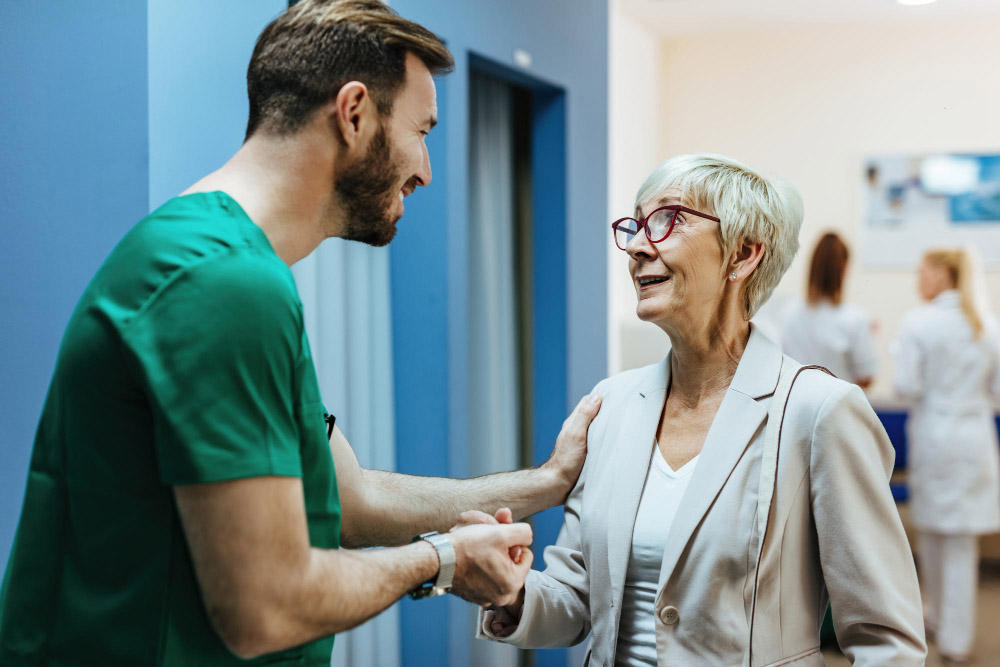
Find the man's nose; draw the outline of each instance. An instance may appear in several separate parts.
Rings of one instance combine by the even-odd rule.
[[[429,185],[432,179],[432,173],[429,153],[425,145],[423,148],[421,165],[419,169],[414,175],[416,178],[418,185],[424,186]]]

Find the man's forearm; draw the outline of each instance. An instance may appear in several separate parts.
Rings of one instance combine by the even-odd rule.
[[[476,509],[491,515],[502,507],[510,507],[515,521],[563,502],[572,483],[554,470],[544,467],[494,474],[468,479],[456,479],[414,476],[375,470],[364,470],[362,474],[366,496],[367,521],[353,523],[352,534],[343,536],[352,547],[400,544],[407,542],[415,535],[432,530],[443,532],[455,525],[463,511]]]
[[[367,620],[388,607],[419,584],[434,577],[439,567],[438,557],[430,543],[421,542],[396,548],[355,551],[344,549],[334,551],[314,549],[311,576],[303,582],[303,598],[310,603],[299,611],[303,622],[313,621],[318,636],[345,631]],[[335,609],[338,619],[331,624],[328,620]]]
[[[277,651],[350,629],[383,611],[416,586],[432,578],[438,571],[439,561],[433,547],[422,541],[405,547],[359,551],[311,549],[307,571],[283,592],[281,599],[261,608],[259,614],[268,616],[238,628],[217,627],[222,637],[235,637],[233,648],[246,657]],[[251,632],[246,631],[246,625],[255,629]]]
[[[404,543],[414,535],[431,530],[445,531],[457,523],[462,512],[476,510],[492,515],[501,507],[509,507],[516,520],[563,502],[576,482],[584,463],[588,428],[600,407],[600,396],[591,395],[582,399],[563,424],[548,461],[539,468],[494,474],[465,480],[414,476],[362,469],[352,449],[338,428],[334,430],[330,442],[337,474],[342,511],[342,544],[353,548]]]

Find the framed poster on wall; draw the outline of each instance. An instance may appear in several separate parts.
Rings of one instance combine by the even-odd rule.
[[[868,266],[890,268],[913,268],[926,249],[937,246],[971,245],[977,249],[986,267],[1000,268],[1000,152],[990,154],[936,154],[901,156],[874,156],[865,160],[862,171],[862,231],[861,240],[863,260]]]

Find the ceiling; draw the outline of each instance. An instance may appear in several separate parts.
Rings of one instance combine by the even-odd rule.
[[[921,6],[902,6],[894,0],[610,0],[625,14],[641,21],[658,32],[665,34],[713,29],[743,28],[755,25],[772,25],[778,23],[836,22],[886,23],[945,20],[976,17],[1000,19],[1000,0],[939,0],[933,4]]]

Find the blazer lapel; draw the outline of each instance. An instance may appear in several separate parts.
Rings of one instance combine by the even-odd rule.
[[[613,460],[615,466],[613,491],[609,506],[608,523],[608,564],[614,602],[620,608],[636,516],[653,451],[653,445],[663,405],[666,388],[669,382],[670,354],[667,358],[652,370],[649,377],[640,384],[624,417],[620,434],[616,439]]]
[[[668,536],[659,578],[658,590],[662,591],[696,528],[700,523],[743,455],[767,415],[767,410],[754,399],[730,389],[726,394],[709,431],[694,472],[679,506]]]
[[[772,394],[776,386],[781,363],[781,351],[752,325],[751,335],[732,382],[711,425],[694,472],[679,506],[668,536],[658,584],[658,592],[662,592],[694,532],[720,492],[766,419],[768,408],[758,400]]]

